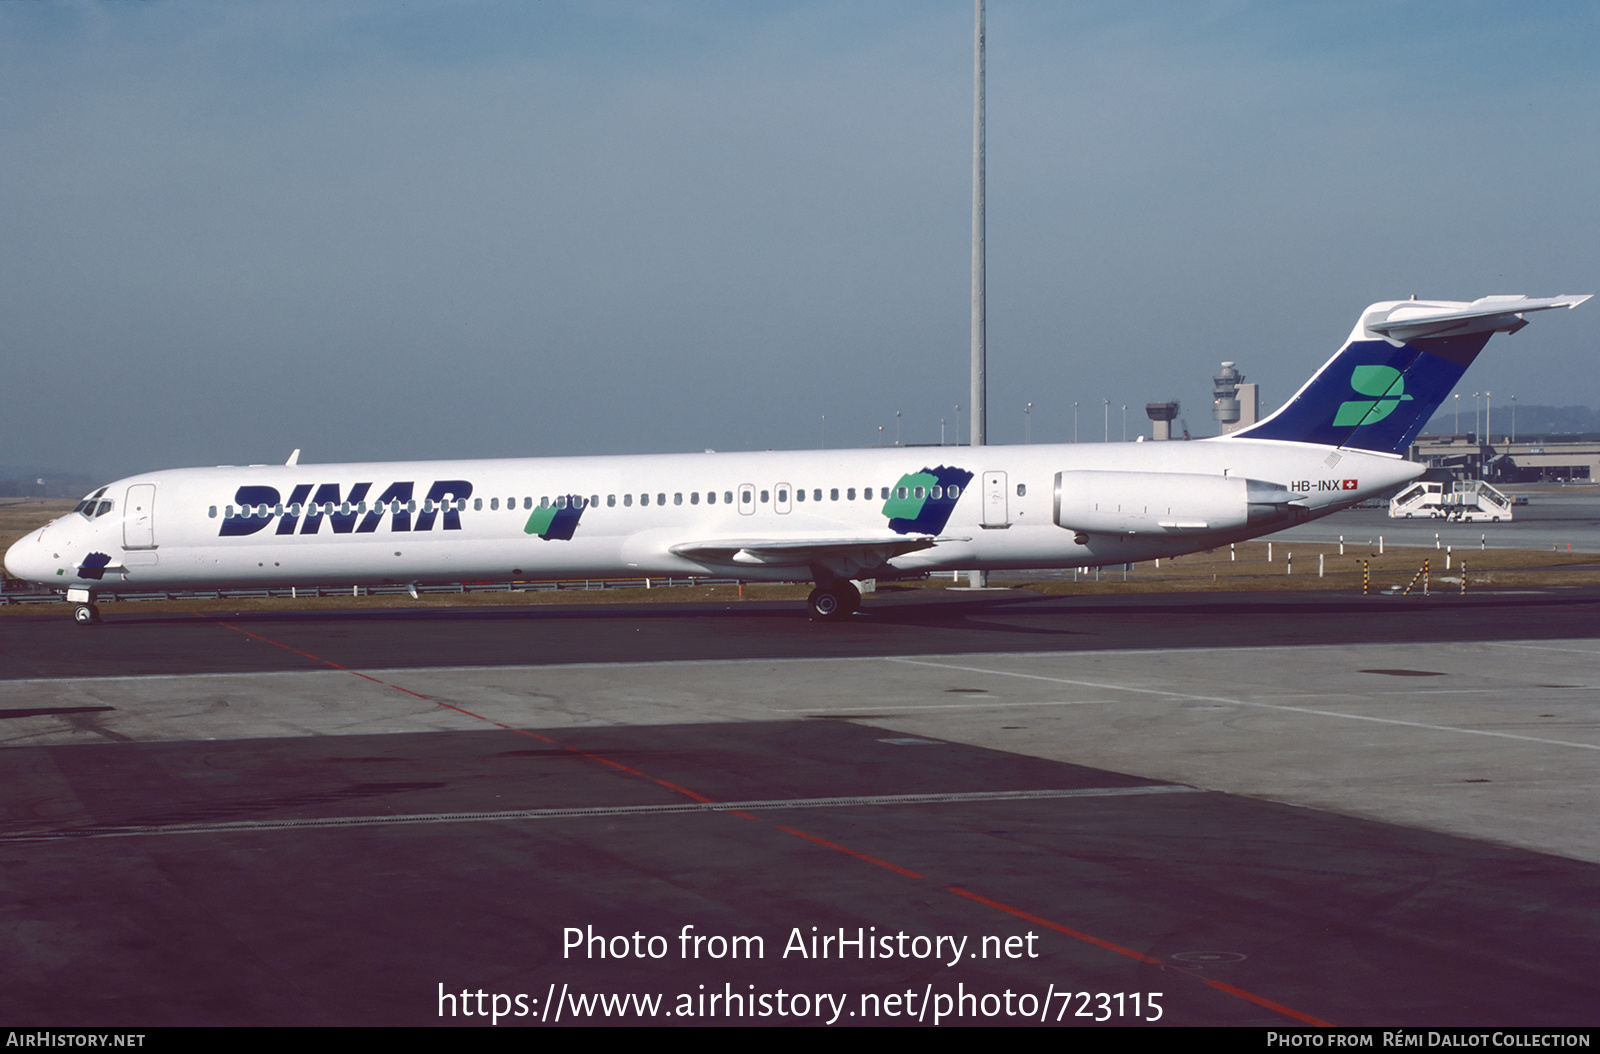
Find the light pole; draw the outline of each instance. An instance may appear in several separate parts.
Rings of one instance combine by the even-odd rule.
[[[1492,443],[1492,403],[1491,399],[1492,393],[1486,389],[1485,394],[1485,411],[1484,430],[1486,442]]]
[[[1122,410],[1122,442],[1127,443],[1127,405],[1123,403]]]
[[[1459,435],[1460,392],[1454,394],[1455,406],[1455,422],[1454,433]]]
[[[946,446],[946,419],[940,418],[941,432],[941,447]]]
[[[1103,443],[1109,443],[1109,409],[1110,403],[1108,398],[1103,400],[1104,404],[1104,432]]]
[[[901,446],[901,411],[897,410],[895,414],[896,427],[895,440],[895,446]]]
[[[1474,423],[1473,442],[1477,443],[1481,434],[1479,427],[1481,404],[1481,393],[1475,392],[1473,395],[1475,401],[1474,406]]]
[[[1031,445],[1031,413],[1032,403],[1028,402],[1025,407],[1025,445]]]
[[[826,449],[826,416],[821,414],[821,449]]]
[[[1074,413],[1073,422],[1073,442],[1075,445],[1078,441],[1078,411],[1079,403],[1074,401],[1073,406]]]
[[[1511,427],[1511,433],[1510,440],[1513,444],[1516,440],[1516,424],[1515,420],[1516,400],[1516,395],[1510,396],[1512,412]]]
[[[956,441],[955,445],[960,446],[960,436],[961,432],[960,417],[961,407],[958,403],[954,408],[955,418],[955,423]]]
[[[884,426],[878,426],[878,446],[881,448],[883,444]]]

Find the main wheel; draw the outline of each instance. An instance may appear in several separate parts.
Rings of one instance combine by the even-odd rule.
[[[89,625],[99,621],[99,614],[97,608],[92,604],[80,604],[74,609],[73,616],[75,621],[81,625]]]
[[[814,617],[823,620],[834,620],[847,617],[859,603],[859,593],[847,581],[827,587],[816,587],[808,597],[808,604]]]

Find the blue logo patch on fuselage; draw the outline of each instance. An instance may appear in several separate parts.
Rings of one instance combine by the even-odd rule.
[[[88,553],[78,567],[77,574],[80,579],[103,580],[105,569],[111,562],[111,558],[107,553]]]

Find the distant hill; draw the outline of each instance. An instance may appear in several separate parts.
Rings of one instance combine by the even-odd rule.
[[[1515,409],[1515,431],[1519,437],[1564,433],[1600,433],[1600,412],[1585,406],[1518,405]],[[1512,432],[1512,409],[1509,402],[1495,402],[1492,406],[1492,419],[1487,430],[1497,437],[1507,435]],[[1428,434],[1449,434],[1457,431],[1454,407],[1448,406],[1435,415],[1423,431]],[[1461,408],[1459,432],[1468,433],[1473,430],[1473,407],[1469,404]],[[1478,415],[1482,424],[1481,408]]]

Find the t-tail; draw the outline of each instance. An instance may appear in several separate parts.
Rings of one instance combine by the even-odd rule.
[[[1583,295],[1534,299],[1523,296],[1490,296],[1469,303],[1410,300],[1377,303],[1366,309],[1343,347],[1281,408],[1263,420],[1224,437],[1228,439],[1264,439],[1290,441],[1403,455],[1495,332],[1515,332],[1528,324],[1523,315],[1533,311],[1575,307],[1591,297]]]

